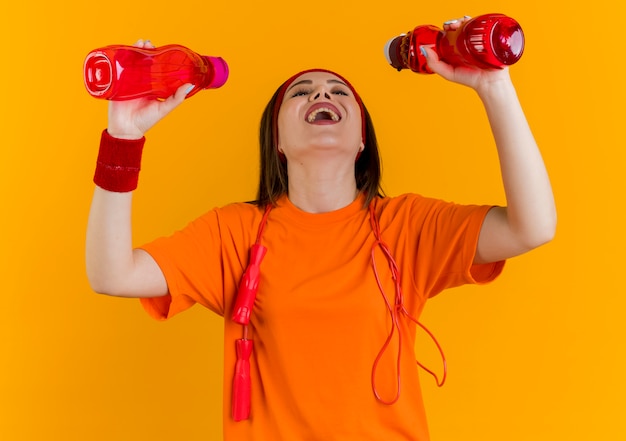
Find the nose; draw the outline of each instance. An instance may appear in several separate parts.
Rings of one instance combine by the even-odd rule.
[[[323,95],[326,99],[330,99],[331,97],[327,91],[323,90],[324,91],[318,91],[312,94],[311,95],[310,101],[314,101],[318,99]]]

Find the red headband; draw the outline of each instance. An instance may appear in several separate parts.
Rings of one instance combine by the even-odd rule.
[[[283,101],[285,92],[295,79],[306,73],[313,72],[325,72],[336,76],[347,85],[353,94],[359,106],[361,113],[362,140],[365,145],[366,137],[365,113],[363,103],[359,95],[349,81],[348,81],[342,76],[332,71],[326,69],[316,68],[302,71],[294,75],[284,82],[280,88],[278,93],[276,102],[273,111],[272,120],[273,140],[275,149],[278,145],[278,130],[277,123],[279,110]]]

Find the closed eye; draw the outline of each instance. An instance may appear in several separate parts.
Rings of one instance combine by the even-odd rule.
[[[311,93],[313,91],[310,89],[296,89],[295,91],[291,93],[291,97],[296,97],[305,96]],[[336,89],[330,92],[335,95],[345,96],[349,96],[348,92],[342,89]]]
[[[293,92],[291,96],[293,97],[304,96],[308,95],[311,91],[308,89],[297,89],[297,90]]]

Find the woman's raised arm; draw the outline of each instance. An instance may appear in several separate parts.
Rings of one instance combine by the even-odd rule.
[[[180,87],[175,94],[165,100],[139,99],[127,101],[109,101],[108,128],[102,135],[95,179],[96,185],[89,215],[86,242],[86,266],[88,279],[93,289],[99,293],[127,297],[153,297],[167,295],[168,288],[164,277],[159,267],[149,254],[141,250],[134,250],[132,244],[131,218],[132,192],[136,185],[145,133],[155,124],[183,102],[192,85],[187,84]],[[135,44],[139,47],[152,47],[151,43],[140,41]]]

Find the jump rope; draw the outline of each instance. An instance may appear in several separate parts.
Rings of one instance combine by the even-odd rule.
[[[399,321],[403,315],[424,330],[436,345],[443,362],[443,374],[441,379],[432,371],[417,360],[417,365],[434,377],[437,386],[441,387],[445,382],[447,374],[447,362],[440,344],[429,330],[409,313],[405,307],[401,284],[400,271],[387,244],[383,241],[379,223],[371,202],[368,209],[370,222],[375,239],[372,247],[370,259],[375,278],[386,307],[391,317],[391,329],[381,349],[373,362],[371,377],[371,386],[376,399],[386,405],[392,405],[400,398],[401,376],[402,335]],[[235,341],[237,358],[232,391],[232,415],[235,422],[249,419],[251,406],[251,392],[250,359],[253,349],[253,341],[248,336],[248,325],[259,285],[260,273],[260,266],[268,248],[260,244],[272,206],[268,203],[258,229],[256,240],[250,249],[249,262],[240,283],[231,319],[242,326],[242,338]],[[393,399],[385,399],[379,394],[376,384],[376,374],[379,362],[389,347],[396,332],[398,341],[398,351],[396,363],[396,391]],[[393,303],[386,294],[379,276],[375,256],[376,249],[380,249],[388,262],[395,289],[395,293]]]

